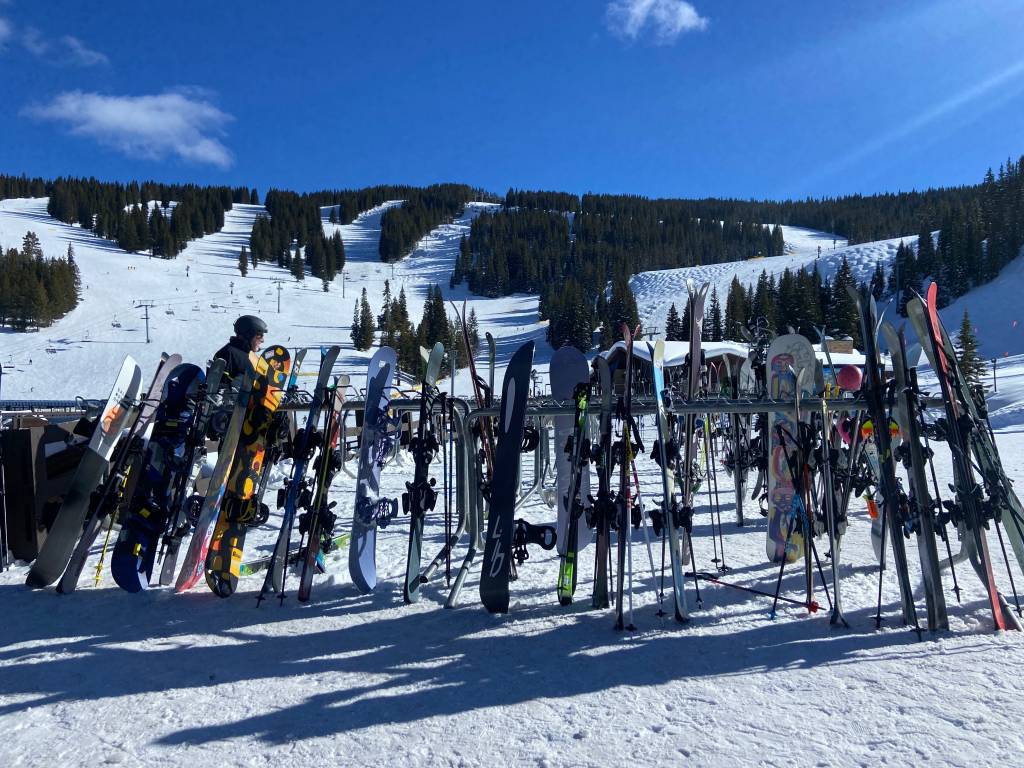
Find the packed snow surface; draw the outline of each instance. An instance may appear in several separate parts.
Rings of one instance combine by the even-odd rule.
[[[555,597],[557,556],[537,549],[519,571],[508,616],[491,616],[478,604],[479,564],[473,567],[456,609],[445,610],[445,573],[426,585],[418,605],[401,604],[408,527],[401,517],[378,535],[378,591],[360,596],[348,578],[346,551],[332,557],[307,606],[290,597],[255,607],[262,574],[243,578],[235,597],[222,601],[201,586],[182,596],[158,588],[137,596],[122,593],[104,571],[98,586],[91,584],[98,546],[74,595],[25,588],[26,563],[0,576],[5,625],[0,647],[0,758],[1,765],[538,765],[975,765],[1022,754],[1024,636],[995,633],[978,579],[966,564],[956,568],[962,602],[955,600],[950,572],[943,573],[951,630],[919,636],[900,624],[898,588],[890,570],[882,578],[880,630],[874,623],[878,578],[864,502],[854,500],[839,569],[848,628],[829,627],[825,595],[816,574],[817,614],[786,603],[770,621],[770,598],[704,582],[699,609],[692,581],[685,586],[692,619],[683,627],[659,613],[661,547],[654,542],[649,556],[642,531],[632,532],[634,632],[613,632],[611,611],[590,609],[593,546],[582,553],[576,603],[560,608]],[[0,202],[0,242],[18,246],[26,228],[38,232],[48,255],[62,253],[72,241],[82,270],[84,301],[71,315],[37,334],[1,336],[5,397],[103,396],[122,353],[132,353],[149,373],[164,348],[201,363],[224,341],[234,315],[256,310],[270,322],[269,340],[294,346],[341,342],[346,351],[339,367],[362,387],[364,355],[351,352],[346,338],[356,292],[365,285],[375,311],[390,269],[375,258],[381,207],[342,228],[348,254],[346,298],[337,282],[326,294],[314,280],[298,286],[282,271],[263,265],[243,279],[234,264],[261,206],[235,206],[222,232],[200,239],[174,262],[128,255],[82,231],[46,217],[44,199]],[[765,521],[746,500],[746,527],[735,526],[732,481],[718,468],[722,542],[714,541],[713,483],[706,479],[696,499],[695,564],[706,572],[724,564],[723,581],[772,592],[778,569],[764,561]],[[395,266],[393,292],[404,284],[411,307],[419,307],[429,283],[446,285],[459,238],[481,206],[470,206],[463,217],[426,237],[412,257]],[[1024,355],[1003,360],[991,401],[996,437],[1010,478],[1024,479]],[[492,300],[468,296],[484,329],[499,336],[499,365],[523,339],[542,339],[534,296]],[[683,283],[675,271],[635,276],[648,317]],[[770,260],[692,269],[726,289],[733,269],[751,283]],[[342,531],[351,523],[355,481],[340,472],[331,489]],[[382,495],[398,496],[412,476],[412,460],[405,456],[382,471]],[[646,454],[637,460],[645,508],[661,498],[660,472]],[[427,519],[424,561],[439,551],[444,533],[442,501]],[[270,551],[278,517],[250,534],[246,558]],[[552,522],[555,513],[535,494],[519,513],[534,522]],[[802,572],[794,565],[784,571],[782,596],[801,600]],[[907,541],[919,615],[925,616],[914,540]],[[995,537],[990,535],[998,583],[1009,595],[1009,581]],[[134,301],[152,299],[149,346]],[[532,457],[524,456],[521,493],[533,482]],[[944,489],[952,476],[941,449],[938,481]],[[647,416],[640,421],[648,451],[655,433]],[[777,258],[793,264],[817,254],[809,250]],[[465,537],[453,554],[453,573],[467,551]],[[276,314],[276,279],[283,279],[281,315]],[[832,590],[824,544],[819,552]],[[875,244],[874,254],[889,254],[889,244]]]

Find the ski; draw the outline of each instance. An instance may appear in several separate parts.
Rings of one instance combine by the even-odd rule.
[[[938,287],[934,281],[927,290],[927,301],[915,295],[907,304],[909,313],[938,378],[946,415],[941,427],[951,450],[956,500],[953,516],[966,530],[968,552],[971,562],[985,589],[996,629],[1021,629],[1021,624],[1011,610],[996,585],[985,530],[982,490],[974,475],[974,469],[970,460],[970,435],[964,433],[963,429],[970,426],[970,417],[962,408],[962,399],[967,396],[965,380],[939,318],[936,299]]]
[[[679,451],[677,446],[670,452],[671,439],[668,418],[668,409],[671,404],[671,394],[665,383],[664,366],[665,342],[659,339],[653,346],[649,345],[652,363],[654,395],[657,403],[656,417],[658,436],[655,457],[661,469],[663,499],[660,520],[663,535],[667,529],[670,552],[670,564],[673,586],[674,619],[681,623],[688,620],[682,559],[680,528],[685,528],[686,523],[675,500],[674,473],[672,466],[673,453]],[[657,525],[654,533],[659,533]]]
[[[281,526],[272,555],[267,575],[259,593],[258,601],[272,593],[279,595],[283,593],[284,572],[285,568],[283,561],[290,545],[290,539],[296,513],[305,484],[305,472],[311,457],[319,414],[324,405],[331,374],[340,352],[340,346],[332,346],[322,353],[318,377],[313,389],[313,396],[303,430],[296,435],[292,450],[292,466],[290,476],[283,490],[283,512]]]
[[[436,384],[439,377],[445,352],[443,344],[436,342],[428,355],[421,384],[421,395],[417,433],[409,446],[415,462],[414,480],[406,483],[406,491],[402,496],[403,511],[410,515],[410,525],[403,595],[405,603],[418,602],[421,583],[420,572],[424,523],[427,512],[432,511],[436,503],[437,493],[434,489],[434,480],[429,477],[430,466],[441,448],[433,428],[433,407],[439,396]]]
[[[877,447],[879,462],[879,489],[882,495],[883,535],[883,552],[885,534],[891,539],[894,564],[899,585],[903,622],[921,632],[910,582],[905,546],[903,516],[899,506],[899,490],[896,478],[889,429],[889,416],[884,406],[884,387],[881,376],[881,363],[875,336],[878,323],[874,300],[869,290],[858,291],[851,286],[850,295],[857,302],[865,357],[865,380],[863,389],[867,403],[869,415],[874,424],[874,441]]]
[[[949,628],[941,576],[934,524],[934,504],[929,491],[925,467],[925,455],[921,435],[919,395],[912,383],[907,357],[906,339],[902,330],[898,331],[889,322],[883,322],[881,327],[892,361],[897,392],[897,398],[894,412],[904,439],[899,454],[907,472],[911,493],[907,501],[913,531],[916,535],[925,591],[928,627],[932,631]]]
[[[610,530],[615,511],[615,507],[610,488],[612,460],[612,430],[611,426],[613,397],[614,393],[610,368],[606,357],[600,354],[596,359],[597,376],[601,394],[601,404],[596,455],[592,457],[595,463],[598,480],[598,492],[596,498],[592,497],[590,501],[588,526],[595,528],[595,562],[592,601],[592,608],[606,610],[609,606],[609,586],[608,569],[610,554]]]
[[[560,415],[553,417],[556,458],[557,518],[556,533],[559,555],[559,566],[556,593],[561,605],[570,605],[576,588],[581,534],[579,520],[584,510],[582,503],[589,489],[584,484],[588,453],[589,415],[587,411],[590,393],[590,372],[584,354],[572,346],[564,346],[555,351],[549,364],[552,396],[560,402],[573,402],[574,415]]]
[[[67,567],[57,586],[57,592],[67,595],[74,591],[93,545],[109,515],[116,516],[118,508],[132,492],[140,468],[139,464],[145,447],[145,432],[160,402],[164,383],[170,372],[177,369],[182,359],[180,355],[168,355],[164,354],[148,389],[126,423],[126,434],[115,449],[106,478],[94,495],[84,523],[84,529],[73,551]],[[103,560],[101,556],[97,579],[102,569]],[[105,555],[106,541],[102,550]]]
[[[571,605],[577,584],[581,531],[579,522],[585,511],[582,501],[587,495],[587,489],[583,485],[589,459],[589,416],[588,409],[591,390],[588,368],[581,352],[569,347],[578,354],[581,362],[578,373],[584,380],[576,382],[571,394],[575,410],[573,430],[565,443],[561,442],[556,428],[556,447],[560,447],[569,460],[567,483],[566,493],[560,493],[559,515],[556,538],[559,543],[560,556],[559,571],[556,592],[561,605]],[[555,376],[552,374],[552,391],[555,395]]]
[[[625,361],[621,381],[617,409],[622,425],[620,449],[616,459],[619,463],[619,490],[616,499],[615,526],[617,538],[617,572],[614,628],[619,631],[626,629],[633,630],[632,615],[628,627],[625,618],[627,560],[631,560],[629,549],[631,530],[631,499],[630,470],[633,460],[634,445],[631,435],[632,420],[633,350],[634,339],[639,333],[639,326],[634,330],[624,323],[621,328],[625,345]],[[632,596],[630,588],[629,601],[631,615],[632,605]],[[631,589],[631,571],[629,584]]]
[[[336,519],[333,508],[337,502],[328,502],[328,491],[335,476],[341,465],[341,457],[338,445],[341,434],[341,417],[345,399],[345,390],[349,383],[348,375],[336,377],[333,387],[328,389],[330,405],[325,414],[325,423],[319,459],[314,467],[315,483],[307,511],[300,518],[300,531],[306,541],[302,549],[302,566],[298,594],[298,601],[306,602],[310,599],[314,574],[326,571],[324,556],[338,546],[333,535]]]

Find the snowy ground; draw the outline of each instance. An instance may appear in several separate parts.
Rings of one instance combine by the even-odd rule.
[[[554,595],[557,559],[539,550],[521,569],[508,617],[489,616],[477,602],[477,570],[468,579],[459,609],[444,610],[444,578],[425,587],[421,604],[405,607],[400,598],[407,527],[400,522],[381,533],[377,555],[382,581],[374,596],[358,595],[341,558],[315,587],[312,604],[254,605],[262,575],[245,578],[233,599],[221,601],[201,587],[184,596],[156,590],[136,597],[120,592],[108,579],[66,596],[24,588],[25,565],[0,577],[7,622],[0,658],[0,726],[8,736],[0,745],[3,765],[98,765],[275,764],[282,760],[375,766],[398,756],[407,765],[534,764],[538,765],[677,764],[688,757],[700,764],[833,765],[934,762],[964,766],[1020,752],[1024,685],[1017,671],[1024,658],[1021,636],[994,634],[977,578],[958,568],[964,603],[958,607],[946,581],[952,629],[920,640],[899,624],[897,584],[884,580],[882,630],[873,628],[877,575],[863,504],[857,504],[843,548],[842,589],[851,629],[830,628],[826,610],[814,615],[789,605],[771,622],[765,598],[702,583],[703,610],[696,610],[692,585],[687,586],[692,618],[685,628],[657,615],[657,593],[641,534],[633,535],[635,633],[615,633],[610,612],[589,609],[592,548],[584,556],[577,604],[560,609]],[[728,581],[771,590],[776,570],[764,561],[765,522],[757,514],[746,528],[735,527],[730,481],[719,474]],[[713,570],[711,521],[704,492],[694,531],[698,566]],[[1024,477],[1020,430],[1005,430],[998,439],[1017,477]],[[354,487],[344,475],[333,486],[344,521],[350,519]],[[439,551],[443,529],[440,510],[428,519],[426,554]],[[411,469],[390,466],[384,473],[385,493],[398,494]],[[644,494],[659,495],[656,469],[647,459],[640,464]],[[550,521],[554,514],[537,498],[524,513],[535,522]],[[783,583],[784,595],[800,598],[800,576],[794,567]],[[270,548],[270,526],[253,533],[249,552]],[[1009,586],[999,563],[1000,584]]]
[[[692,584],[686,586],[693,618],[685,628],[658,616],[657,586],[640,533],[633,534],[635,633],[615,633],[610,612],[589,609],[592,548],[584,551],[576,604],[562,609],[554,598],[557,558],[538,549],[521,569],[508,617],[489,616],[478,603],[478,569],[473,569],[456,610],[444,610],[444,577],[426,586],[418,606],[401,602],[407,527],[401,519],[379,535],[378,564],[382,581],[373,596],[360,596],[349,581],[343,555],[316,584],[312,603],[254,606],[261,575],[244,578],[234,598],[220,601],[201,586],[185,596],[158,590],[132,597],[114,587],[108,576],[67,596],[25,589],[26,564],[0,576],[0,599],[6,622],[0,653],[0,765],[382,765],[588,765],[629,764],[770,765],[978,764],[1022,752],[1024,637],[994,634],[977,578],[963,566],[956,569],[964,600],[958,606],[944,574],[952,629],[923,639],[899,625],[897,584],[887,573],[882,591],[883,629],[873,628],[878,577],[864,505],[857,502],[843,548],[841,578],[849,629],[830,628],[827,615],[785,605],[771,622],[766,598],[702,583],[703,609],[697,611]],[[363,284],[374,300],[392,271],[375,260],[380,208],[342,229],[349,257],[347,294],[285,282],[279,318],[272,280],[288,276],[264,265],[242,280],[233,264],[260,207],[236,205],[222,232],[200,240],[175,262],[135,258],[45,216],[45,201],[0,201],[0,242],[15,246],[27,227],[38,232],[48,253],[62,253],[72,240],[87,288],[83,304],[54,328],[28,335],[0,334],[0,358],[17,366],[4,372],[4,397],[61,397],[105,393],[117,358],[127,350],[150,368],[162,348],[202,360],[226,338],[233,315],[258,307],[271,324],[271,339],[294,345],[346,341],[353,299]],[[735,527],[731,481],[718,474],[728,581],[771,590],[777,569],[764,561],[764,520],[748,507],[748,527]],[[1004,360],[992,406],[998,441],[1010,477],[1024,479],[1024,355]],[[434,280],[444,287],[459,238],[479,206],[472,206],[462,219],[433,233],[394,273],[414,304]],[[483,327],[500,334],[499,356],[506,358],[520,339],[543,337],[535,321],[536,298],[516,297],[500,301],[474,300]],[[697,565],[710,571],[714,554],[707,490],[700,493],[694,532]],[[342,473],[332,487],[342,527],[351,521],[354,482]],[[383,493],[397,495],[413,472],[410,460],[384,468]],[[661,495],[656,467],[644,456],[638,464],[647,505]],[[427,522],[426,559],[440,550],[443,528],[440,506]],[[131,300],[154,299],[149,346]],[[249,537],[250,556],[270,549],[274,519]],[[522,513],[534,522],[551,522],[554,513],[536,496]],[[800,598],[800,574],[790,569],[782,593]],[[998,583],[1008,593],[1009,581],[992,536]],[[340,367],[356,375],[360,355],[349,352]],[[290,308],[297,290],[317,309]],[[662,301],[676,288],[662,280]],[[754,280],[768,259],[750,266]],[[465,539],[455,553],[455,566],[465,553]],[[527,458],[523,485],[533,477]],[[950,477],[941,461],[940,484]]]

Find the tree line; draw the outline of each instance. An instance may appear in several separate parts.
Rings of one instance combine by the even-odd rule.
[[[165,184],[149,181],[124,184],[98,181],[94,178],[62,178],[46,183],[46,193],[49,197],[47,211],[54,218],[68,224],[77,223],[101,237],[117,242],[118,246],[129,252],[150,251],[157,256],[173,258],[192,240],[220,230],[223,226],[225,213],[236,202],[250,202],[259,198],[255,189],[220,187],[202,187],[191,184]],[[172,209],[169,204],[173,201],[177,204]]]
[[[12,247],[0,255],[0,326],[7,326],[20,331],[48,326],[76,307],[79,299],[80,276],[74,257],[74,249],[70,244],[64,257],[45,258],[36,233],[29,231],[24,236],[21,250]]]
[[[1008,160],[1000,166],[997,174],[989,169],[973,197],[947,209],[939,219],[927,221],[920,228],[916,247],[900,243],[888,284],[889,293],[899,296],[899,311],[905,315],[905,306],[914,291],[921,292],[929,279],[939,283],[938,304],[942,308],[973,288],[992,281],[1007,264],[1020,255],[1024,242],[1024,155],[1016,161]]]
[[[312,197],[282,190],[271,189],[267,194],[264,204],[270,216],[257,216],[250,237],[249,258],[254,269],[261,262],[273,262],[290,272],[298,280],[304,280],[307,268],[313,277],[322,281],[325,291],[345,264],[344,244],[339,231],[328,237],[324,233],[319,205]],[[239,266],[241,271],[242,260],[240,255]]]
[[[400,207],[390,208],[381,216],[381,230],[379,253],[383,262],[394,262],[408,255],[419,240],[441,224],[450,223],[463,210],[465,203],[473,199],[475,190],[465,184],[438,184],[422,189],[412,190]]]
[[[319,208],[330,207],[329,222],[339,224],[349,224],[362,213],[380,205],[387,201],[407,198],[415,188],[407,185],[377,185],[371,187],[356,189],[322,190],[305,195]]]
[[[405,292],[403,287],[396,298],[391,295],[390,281],[385,280],[381,313],[374,315],[365,287],[362,291],[360,299],[354,303],[350,337],[356,350],[365,351],[373,348],[379,333],[379,343],[396,349],[400,368],[417,376],[422,372],[424,364],[420,348],[430,349],[438,340],[444,344],[447,354],[442,370],[442,374],[450,374],[453,363],[456,371],[468,365],[460,318],[456,313],[450,316],[441,288],[435,284],[428,287],[421,319],[418,324],[413,323],[408,310]],[[475,355],[480,343],[478,323],[475,312],[471,310],[466,320],[471,347]]]

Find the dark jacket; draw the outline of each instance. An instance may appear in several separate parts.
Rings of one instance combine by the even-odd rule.
[[[244,373],[250,368],[249,355],[251,349],[250,344],[237,336],[232,336],[228,343],[215,353],[214,358],[220,358],[226,360],[225,375],[232,381],[236,381],[239,375]]]

